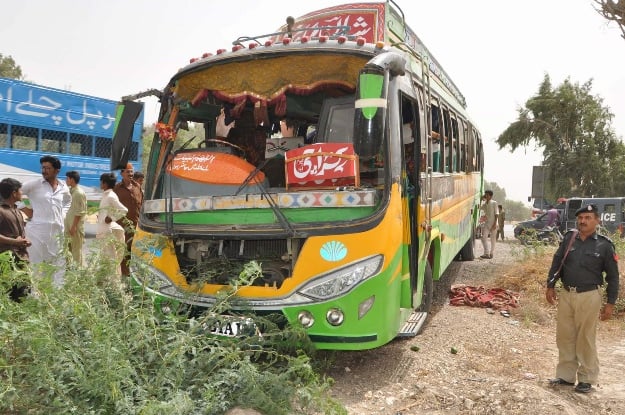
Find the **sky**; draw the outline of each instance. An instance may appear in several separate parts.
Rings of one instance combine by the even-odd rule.
[[[506,148],[500,150],[494,140],[517,118],[517,110],[532,96],[536,94],[545,74],[550,75],[554,88],[568,78],[574,83],[582,84],[593,79],[592,94],[600,97],[614,115],[612,126],[618,137],[625,138],[625,41],[616,25],[607,21],[594,10],[592,0],[526,0],[522,1],[468,0],[425,1],[421,0],[395,0],[403,12],[407,22],[436,58],[466,98],[468,112],[481,131],[485,149],[485,179],[505,189],[507,199],[526,202],[531,193],[532,166],[540,164],[541,152],[532,147],[511,152]],[[115,100],[124,96],[155,88],[162,89],[178,69],[188,64],[189,59],[222,48],[229,49],[237,37],[271,33],[283,24],[289,15],[296,17],[317,9],[350,2],[338,0],[262,0],[106,0],[23,0],[3,2],[0,29],[0,54],[12,56],[28,80],[43,85]],[[156,122],[158,104],[155,99],[146,99],[145,123]]]

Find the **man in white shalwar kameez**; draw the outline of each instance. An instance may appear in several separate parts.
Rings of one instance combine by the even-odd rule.
[[[38,271],[42,263],[47,263],[57,267],[53,275],[53,286],[60,287],[64,284],[65,264],[64,254],[62,254],[64,229],[64,218],[71,204],[71,198],[70,189],[64,181],[56,179],[62,164],[58,158],[51,156],[44,156],[40,158],[42,178],[34,179],[24,183],[21,190],[29,201],[31,207],[23,207],[22,209],[30,219],[25,228],[26,236],[32,243],[28,250],[29,258],[36,275],[41,275]]]
[[[116,276],[121,276],[121,262],[124,256],[125,250],[125,232],[123,227],[115,222],[125,216],[128,211],[127,207],[120,202],[118,196],[113,190],[117,180],[114,173],[106,173],[101,175],[100,180],[100,187],[103,191],[99,206],[96,239],[109,239],[104,248],[104,253],[114,261]]]

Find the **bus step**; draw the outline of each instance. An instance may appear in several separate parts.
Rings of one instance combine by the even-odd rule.
[[[405,323],[396,337],[413,337],[417,335],[425,322],[427,317],[428,313],[424,312],[420,312],[414,311]]]

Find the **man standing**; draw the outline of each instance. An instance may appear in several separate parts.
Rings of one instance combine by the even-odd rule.
[[[505,212],[502,205],[500,203],[498,206],[498,225],[496,239],[497,240],[500,234],[502,236],[501,237],[502,242],[505,238],[504,230],[505,222]]]
[[[140,171],[135,171],[133,174],[133,178],[139,185],[143,190],[144,177],[145,179],[144,173]]]
[[[547,221],[545,227],[557,226],[559,221],[559,214],[558,210],[552,205],[549,205],[547,213]]]
[[[56,179],[61,168],[61,163],[59,159],[48,155],[40,158],[42,178],[31,180],[23,184],[22,191],[27,197],[31,206],[22,208],[26,215],[31,218],[26,227],[26,236],[32,244],[28,250],[30,261],[34,268],[39,264],[46,262],[55,265],[57,269],[53,276],[53,285],[58,288],[63,285],[65,263],[62,253],[62,240],[64,233],[64,218],[70,207],[71,200],[70,189],[63,181]]]
[[[72,200],[70,207],[65,217],[64,228],[65,226],[65,235],[68,242],[74,263],[82,267],[82,250],[84,242],[84,238],[85,234],[84,227],[85,218],[87,213],[87,200],[85,192],[78,185],[80,181],[80,174],[76,171],[68,171],[66,174],[66,183],[69,187]]]
[[[120,201],[128,210],[125,217],[117,221],[125,230],[125,237],[127,249],[121,264],[121,270],[122,276],[129,276],[128,260],[130,259],[130,250],[134,233],[138,222],[140,210],[143,200],[143,191],[141,187],[133,178],[134,172],[134,168],[132,164],[128,163],[125,169],[121,169],[121,174],[122,180],[116,184],[113,190],[117,195]]]
[[[479,258],[486,259],[492,259],[493,257],[497,234],[498,216],[498,211],[497,202],[492,199],[493,195],[493,190],[486,190],[483,197],[484,202],[481,208],[483,210],[481,219],[482,225],[482,233],[481,240],[484,250],[484,254]],[[489,247],[488,239],[490,239],[490,245]]]
[[[555,379],[550,380],[551,386],[564,385],[575,385],[575,392],[587,393],[597,381],[599,373],[599,363],[596,345],[596,332],[599,318],[607,321],[611,316],[618,296],[619,284],[618,259],[612,241],[596,232],[599,221],[597,206],[591,204],[576,210],[577,229],[567,232],[563,241],[554,255],[547,282],[546,299],[550,304],[556,304],[555,282],[560,279],[563,286],[558,303],[557,316],[556,341],[559,352],[559,356]],[[600,288],[604,283],[604,272],[607,285],[607,302],[602,310],[602,292]]]
[[[98,224],[96,236],[97,239],[107,239],[105,246],[104,251],[117,265],[115,268],[115,274],[118,278],[121,274],[121,265],[125,263],[124,258],[126,248],[124,248],[125,236],[124,227],[117,222],[127,214],[127,209],[120,201],[117,195],[113,190],[116,185],[116,178],[114,173],[105,173],[100,176],[100,187],[103,192],[99,207],[98,216]]]
[[[23,215],[16,207],[16,202],[21,202],[22,196],[21,189],[22,185],[18,180],[11,178],[5,178],[0,183],[0,195],[2,199],[0,206],[0,252],[10,251],[17,268],[23,268],[28,261],[28,254],[27,249],[30,245],[30,241],[25,237],[25,223]],[[29,288],[27,285],[18,283],[12,286],[9,292],[10,298],[14,301],[19,302],[27,295]]]

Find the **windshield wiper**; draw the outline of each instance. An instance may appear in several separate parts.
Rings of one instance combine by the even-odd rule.
[[[288,232],[290,237],[303,237],[304,235],[295,230],[288,219],[284,214],[278,205],[266,189],[264,185],[257,177],[258,174],[271,158],[265,160],[252,171],[241,184],[233,196],[237,196],[254,178],[254,183],[260,190],[262,196],[266,198],[267,202],[276,216],[279,222],[285,231]]]

